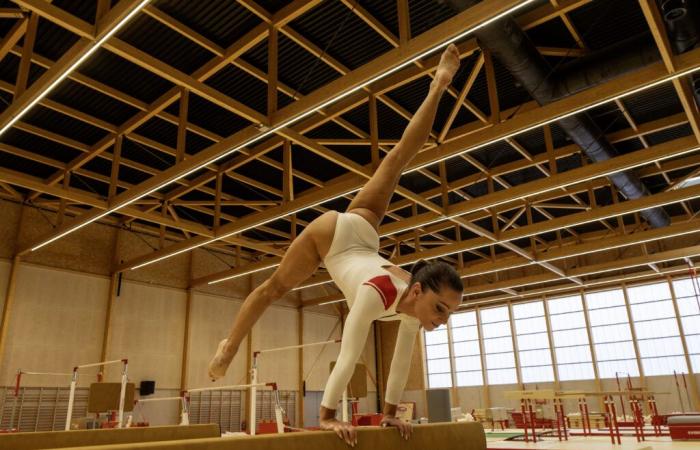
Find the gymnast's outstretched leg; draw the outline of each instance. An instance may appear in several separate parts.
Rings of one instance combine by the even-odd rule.
[[[227,369],[238,350],[240,344],[269,305],[283,296],[288,292],[313,274],[330,248],[337,218],[337,212],[330,210],[312,221],[293,242],[283,257],[281,263],[270,277],[248,295],[234,321],[228,337],[220,342],[215,356],[209,364],[209,376],[215,380],[225,375]]]
[[[386,155],[373,175],[355,197],[346,211],[359,214],[377,229],[385,214],[403,171],[427,141],[432,128],[440,99],[451,82],[453,77],[460,65],[459,54],[456,46],[452,44],[443,53],[434,78],[430,85],[428,94],[410,121],[397,145]]]
[[[249,294],[235,319],[228,338],[220,342],[215,356],[209,364],[209,375],[213,380],[222,377],[238,350],[239,345],[268,306],[313,274],[329,250],[333,238],[337,216],[337,212],[327,212],[310,223],[294,241],[285,254],[280,265],[269,279],[264,282]],[[400,141],[381,162],[377,170],[355,197],[346,211],[361,215],[376,229],[379,225],[385,213],[403,170],[423,146],[430,133],[440,99],[459,67],[459,57],[457,49],[454,45],[450,45],[443,54],[426,98],[409,123]]]

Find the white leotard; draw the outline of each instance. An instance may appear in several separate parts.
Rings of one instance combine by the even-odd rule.
[[[355,365],[365,345],[373,320],[401,320],[386,390],[385,401],[392,404],[399,404],[407,378],[415,339],[421,323],[416,318],[396,312],[397,304],[408,284],[383,268],[394,264],[378,255],[379,238],[375,230],[362,216],[351,213],[339,213],[332,244],[324,260],[324,264],[336,284],[344,294],[350,310],[346,320],[340,351],[337,362],[328,380],[321,405],[334,410],[352,376]]]

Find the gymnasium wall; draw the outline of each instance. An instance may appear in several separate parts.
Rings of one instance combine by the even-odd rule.
[[[0,364],[0,385],[14,385],[16,370],[69,373],[75,365],[100,361],[110,281],[108,277],[40,266],[21,262],[18,267],[14,306],[10,318],[4,357]],[[113,305],[106,360],[129,358],[129,379],[137,384],[142,380],[156,380],[157,396],[178,395],[181,381],[187,299],[187,291],[131,281],[123,281]],[[192,388],[246,383],[246,339],[243,343],[226,376],[213,384],[207,377],[207,365],[220,339],[225,337],[242,300],[195,292],[191,295],[186,386]],[[298,309],[273,305],[263,315],[253,330],[253,350],[298,344]],[[269,353],[261,357],[259,367],[260,381],[275,381],[282,390],[298,390],[298,350]],[[336,343],[324,347],[314,347],[304,350],[304,373],[307,378],[307,390],[323,390],[329,365],[336,358],[339,347]],[[339,337],[338,318],[315,312],[304,312],[304,342],[316,342]],[[176,423],[178,404],[169,402],[146,405],[144,410],[150,422],[155,424]],[[68,386],[71,377],[32,376],[23,378],[23,386]],[[10,264],[7,260],[0,260],[0,288],[4,297]],[[94,381],[97,369],[85,369],[80,376],[80,386],[87,386]],[[364,356],[374,375],[374,341],[369,341]],[[108,366],[104,376],[107,381],[119,379],[121,366]],[[372,381],[368,378],[368,387],[375,392]]]
[[[425,385],[423,345],[420,336],[417,336],[414,346],[409,375],[407,380],[405,389],[402,397],[402,401],[415,403],[415,417],[418,418],[427,416],[426,400],[425,393]],[[398,321],[388,321],[384,322],[378,322],[381,339],[382,369],[383,385],[386,386],[395,347],[397,334],[400,322]]]
[[[5,300],[9,278],[11,265],[10,262],[2,259],[0,259],[0,316],[4,308]]]
[[[9,318],[4,357],[0,365],[0,379],[3,385],[13,384],[16,371],[71,372],[74,365],[99,361],[109,280],[105,278],[25,264],[20,264],[17,270],[14,305]],[[69,385],[70,377],[36,377],[24,382],[45,386]],[[87,386],[87,376],[81,380],[81,385]]]
[[[158,237],[144,231],[138,224],[130,223],[126,227],[113,224],[93,223],[33,252],[26,253],[22,258],[22,262],[91,274],[109,276],[113,270],[113,266],[152,252],[163,246],[167,247],[183,237],[181,233],[167,232],[162,243]],[[123,271],[123,280],[138,281],[159,286],[182,289],[186,289],[192,279],[226,270],[236,265],[235,255],[201,249],[196,249],[191,252],[178,255],[136,270]],[[55,213],[11,201],[0,199],[0,258],[11,260],[16,252],[39,242],[53,231],[58,219]],[[248,276],[232,282],[198,286],[197,291],[226,297],[243,298],[249,291]],[[296,305],[299,297],[294,293],[280,299],[279,304]],[[319,294],[312,289],[303,291],[304,296],[315,297]],[[254,284],[260,282],[268,273],[255,274]],[[331,308],[321,307],[324,312],[331,312]],[[252,262],[244,259],[241,264]]]

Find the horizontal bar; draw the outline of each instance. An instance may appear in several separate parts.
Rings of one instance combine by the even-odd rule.
[[[181,400],[184,398],[182,397],[157,397],[159,398],[139,399],[135,401],[139,403],[152,402],[162,401],[175,400]]]
[[[270,385],[267,383],[259,383],[255,384],[232,385],[224,386],[220,386],[205,388],[201,388],[189,389],[185,392],[191,393],[192,392],[198,392],[218,390],[229,389],[246,389],[254,387],[264,387]]]
[[[72,373],[64,373],[44,372],[32,372],[20,371],[19,373],[22,375],[36,375],[57,376],[72,376]]]
[[[301,348],[327,344],[336,343],[340,343],[342,339],[331,340],[327,341],[312,343],[296,345],[281,347],[262,350],[254,352],[256,354],[266,353],[278,351],[288,350]]]
[[[111,364],[122,363],[126,364],[128,360],[124,359],[120,359],[116,360],[106,361],[94,363],[81,365],[76,366],[74,370],[92,367],[94,367]]]

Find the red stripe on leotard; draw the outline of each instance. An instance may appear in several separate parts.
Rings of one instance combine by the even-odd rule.
[[[397,290],[389,275],[379,275],[363,283],[364,285],[368,285],[374,288],[378,292],[382,299],[385,310],[388,310],[395,301],[397,294]]]

